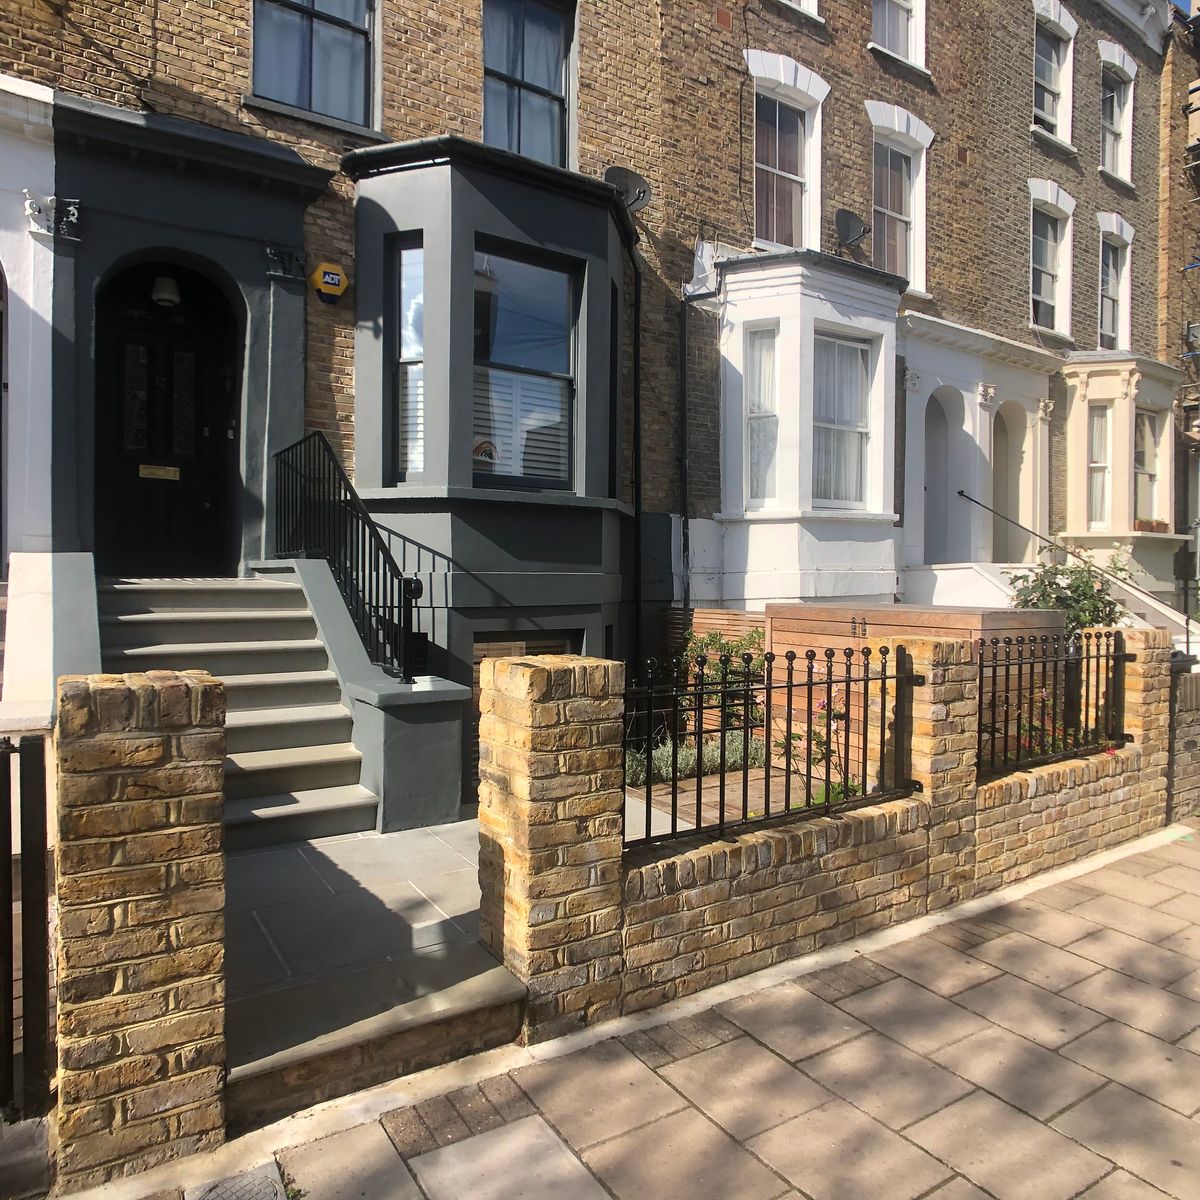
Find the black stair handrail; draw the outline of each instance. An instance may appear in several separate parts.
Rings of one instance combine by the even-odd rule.
[[[404,576],[387,543],[358,494],[323,432],[315,431],[274,455],[276,474],[275,556],[282,558],[323,558],[329,565],[370,660],[406,682],[412,682],[412,604],[424,591],[418,578]]]

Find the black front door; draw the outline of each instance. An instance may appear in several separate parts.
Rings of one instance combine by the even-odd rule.
[[[238,439],[237,334],[228,303],[216,288],[197,274],[173,266],[149,265],[127,269],[102,290],[97,305],[97,356],[95,552],[98,572],[108,575],[145,576],[220,576],[233,574],[237,564],[233,526]]]

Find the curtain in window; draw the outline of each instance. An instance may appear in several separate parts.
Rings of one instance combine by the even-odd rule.
[[[907,59],[911,54],[911,0],[874,0],[873,15],[873,39],[879,44]]]
[[[524,477],[569,483],[571,388],[566,381],[477,366],[474,386],[473,451],[474,469],[479,474]]]
[[[1088,453],[1089,463],[1088,494],[1088,524],[1099,525],[1106,524],[1108,519],[1108,408],[1100,405],[1091,405],[1089,409]]]
[[[865,497],[864,480],[868,393],[868,354],[865,345],[817,337],[815,345],[814,386],[814,442],[813,495],[815,499],[854,504],[862,503]]]
[[[1155,488],[1157,473],[1157,450],[1158,420],[1156,414],[1140,410],[1135,415],[1134,463],[1135,477],[1135,519],[1150,520],[1155,519]]]
[[[749,474],[748,497],[752,502],[774,499],[776,495],[776,463],[778,436],[778,416],[776,410],[775,347],[776,336],[774,329],[750,330],[747,335],[745,373],[747,456]]]

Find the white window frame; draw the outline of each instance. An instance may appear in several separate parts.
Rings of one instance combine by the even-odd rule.
[[[1135,235],[1135,229],[1117,213],[1105,212],[1096,215],[1100,234],[1100,258],[1097,265],[1098,274],[1097,281],[1098,294],[1102,295],[1103,246],[1106,241],[1122,250],[1118,296],[1118,328],[1116,332],[1116,346],[1111,348],[1100,347],[1099,325],[1101,312],[1099,302],[1097,314],[1098,330],[1097,347],[1125,352],[1132,347],[1132,284],[1131,269],[1132,245]]]
[[[1072,144],[1074,91],[1074,52],[1078,23],[1058,0],[1033,0],[1036,25],[1040,25],[1064,43],[1064,52],[1058,80],[1058,109],[1055,120],[1056,127],[1053,133],[1040,125],[1031,117],[1031,131],[1038,136],[1044,137],[1075,152]],[[1035,61],[1032,81],[1036,89],[1036,41],[1035,37]],[[1036,116],[1036,107],[1031,107],[1031,113]]]
[[[865,107],[877,141],[891,145],[908,153],[912,164],[911,187],[911,225],[909,291],[922,295],[927,294],[927,152],[936,135],[932,129],[908,110],[884,102],[866,101]]]
[[[803,156],[803,175],[802,246],[797,248],[820,250],[822,221],[822,108],[831,86],[812,71],[786,56],[755,49],[744,51],[744,59],[755,84],[755,90],[803,111],[805,115],[805,130]],[[794,248],[754,238],[755,247],[775,250]],[[757,212],[753,202],[751,212]]]
[[[779,507],[780,499],[780,354],[780,333],[778,321],[754,321],[744,324],[742,334],[743,426],[743,494],[744,512],[768,510]],[[774,495],[767,497],[753,497],[752,490],[751,448],[752,444],[751,429],[752,422],[771,420],[775,422],[776,449]],[[763,334],[770,334],[773,343],[772,408],[756,413],[751,412],[748,382],[751,338]]]
[[[1103,40],[1097,44],[1103,72],[1108,71],[1124,84],[1123,102],[1119,104],[1116,131],[1119,138],[1117,162],[1111,166],[1104,163],[1102,141],[1100,172],[1133,187],[1132,148],[1135,83],[1139,65],[1119,44]]]
[[[1112,506],[1113,500],[1112,483],[1113,409],[1109,403],[1092,402],[1087,407],[1086,441],[1085,452],[1087,467],[1087,488],[1085,509],[1088,530],[1102,530],[1110,528],[1112,520]],[[1102,461],[1091,459],[1091,417],[1093,408],[1105,413],[1105,457]],[[1103,519],[1094,519],[1091,504],[1091,488],[1092,476],[1100,472],[1104,479],[1104,510]]]
[[[1073,216],[1077,202],[1055,182],[1042,179],[1030,179],[1028,183],[1031,199],[1029,227],[1029,321],[1031,329],[1050,332],[1064,338],[1071,338],[1073,238]],[[1036,324],[1033,319],[1032,287],[1033,269],[1033,212],[1036,208],[1059,222],[1059,235],[1054,303],[1055,307],[1055,323],[1052,328]]]
[[[810,478],[811,503],[814,509],[854,511],[864,511],[870,506],[873,482],[872,477],[872,435],[877,345],[873,339],[842,329],[828,328],[818,324],[814,329],[812,361],[813,365],[812,388]],[[866,372],[864,398],[865,423],[859,426],[840,425],[818,420],[816,416],[816,343],[822,340],[851,345],[861,350],[866,354]],[[816,496],[815,475],[816,431],[818,427],[846,430],[858,433],[861,437],[862,487],[861,497],[857,500],[830,499]]]
[[[799,245],[803,246],[807,237],[807,215],[805,203],[807,184],[803,173],[807,165],[806,149],[808,134],[809,115],[808,111],[788,102],[778,94],[756,87],[755,96],[754,201],[755,223],[755,241],[764,245],[790,247],[796,243],[763,237],[758,224],[759,171],[764,172],[780,180],[799,185],[799,213],[801,224],[801,237]],[[768,165],[759,161],[758,122],[757,112],[760,99],[772,103],[779,109],[787,109],[798,116],[800,129],[799,174],[795,174],[776,165]],[[777,111],[775,127],[777,145],[778,139],[779,117]]]
[[[872,37],[868,44],[869,49],[875,50],[927,72],[926,55],[926,0],[872,0]],[[878,39],[875,21],[875,14],[880,4],[906,9],[909,13],[909,45],[902,49],[891,46]]]

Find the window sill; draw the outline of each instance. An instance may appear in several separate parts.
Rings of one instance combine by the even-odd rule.
[[[367,141],[387,143],[393,140],[379,130],[269,99],[247,94],[240,99],[242,108],[290,118],[314,125],[348,134]]]
[[[1129,193],[1136,196],[1137,192],[1137,188],[1131,180],[1111,172],[1102,166],[1097,168],[1099,176],[1105,181],[1112,185],[1116,186]]]
[[[904,298],[912,298],[927,301],[934,299],[932,293],[918,288],[910,287],[904,292]]]
[[[774,0],[778,5],[805,18],[809,21],[822,27],[826,25],[825,19],[815,12],[803,7],[791,0]]]
[[[821,508],[801,510],[800,517],[805,520],[827,520],[861,522],[893,525],[899,521],[899,515],[895,513],[872,512],[864,509]]]
[[[1073,348],[1077,345],[1070,334],[1052,328],[1046,327],[1030,322],[1027,327],[1031,332],[1037,335],[1051,338]]]
[[[500,503],[567,508],[609,509],[631,516],[634,509],[623,501],[606,497],[584,496],[575,493],[484,487],[472,487],[398,483],[390,487],[364,487],[359,490],[360,499],[374,503],[396,503],[464,501],[492,504]]]
[[[1061,540],[1083,541],[1087,540],[1100,541],[1130,541],[1135,539],[1183,542],[1191,541],[1191,535],[1171,532],[1159,533],[1130,529],[1126,530],[1104,529],[1090,529],[1082,531],[1065,531],[1059,534]]]
[[[932,80],[932,74],[924,65],[897,53],[874,41],[868,41],[867,49],[879,56],[919,74],[928,80]]]
[[[1078,157],[1078,150],[1074,145],[1036,124],[1030,124],[1030,132],[1034,139],[1042,142],[1048,146],[1070,156]]]
[[[786,253],[799,250],[816,250],[820,248],[805,246],[796,246],[772,242],[759,238],[754,238],[752,242],[752,250],[770,254]]]

